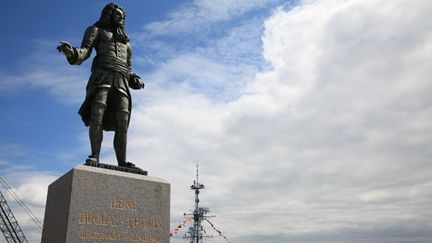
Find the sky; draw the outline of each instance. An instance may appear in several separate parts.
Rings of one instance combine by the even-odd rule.
[[[171,183],[171,229],[183,220],[183,214],[193,207],[193,193],[189,188],[195,176],[195,164],[199,161],[201,182],[207,186],[201,194],[201,204],[218,216],[212,221],[232,242],[245,243],[317,242],[336,243],[432,243],[432,81],[432,22],[430,18],[432,2],[428,0],[304,0],[292,1],[270,0],[216,0],[148,1],[130,0],[117,2],[126,9],[126,28],[133,50],[133,69],[147,84],[144,90],[132,91],[133,107],[128,136],[128,160],[149,171],[149,175],[166,179]],[[60,40],[79,46],[85,29],[96,21],[107,1],[19,1],[5,1],[0,19],[1,34],[0,85],[0,174],[39,218],[43,218],[48,185],[75,166],[83,163],[90,151],[87,130],[77,113],[85,94],[85,86],[90,74],[91,59],[80,66],[70,66],[56,47]],[[29,241],[40,242],[41,232],[9,194],[2,190]],[[112,146],[112,133],[105,133],[101,162],[116,164]],[[207,242],[226,242],[206,224],[206,230],[216,236]],[[182,231],[170,240],[174,243],[184,242]]]

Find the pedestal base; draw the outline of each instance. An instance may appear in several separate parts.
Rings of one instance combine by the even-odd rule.
[[[162,179],[107,169],[79,165],[64,175],[49,186],[42,237],[42,243],[114,242],[130,242],[169,243],[170,192],[170,184]]]

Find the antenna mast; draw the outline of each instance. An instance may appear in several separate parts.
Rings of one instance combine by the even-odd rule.
[[[194,210],[192,214],[184,214],[193,216],[193,226],[190,227],[188,232],[185,234],[184,239],[190,239],[190,243],[201,243],[203,238],[210,237],[214,236],[206,236],[204,232],[205,232],[201,224],[203,220],[207,219],[209,217],[215,217],[206,215],[210,212],[209,208],[199,207],[199,201],[200,203],[199,196],[200,190],[206,188],[204,184],[199,183],[199,166],[197,162],[196,169],[196,181],[195,179],[191,188],[195,193],[195,206]]]

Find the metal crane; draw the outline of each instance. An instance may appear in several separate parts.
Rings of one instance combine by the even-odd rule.
[[[25,237],[23,232],[18,224],[18,223],[9,206],[5,198],[1,192],[0,193],[0,229],[4,235],[6,239],[7,243],[28,243],[27,239]]]

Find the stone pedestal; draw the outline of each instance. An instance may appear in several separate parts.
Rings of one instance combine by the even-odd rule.
[[[152,243],[169,243],[170,193],[170,184],[162,179],[129,173],[79,165],[64,175],[49,186],[42,237],[42,243],[82,243],[121,242]]]

